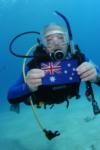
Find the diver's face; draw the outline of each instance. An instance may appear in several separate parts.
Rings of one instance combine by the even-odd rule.
[[[52,59],[55,60],[59,61],[64,59],[64,57],[65,59],[67,55],[68,43],[69,43],[68,40],[68,35],[61,26],[55,25],[51,26],[50,26],[47,28],[48,29],[44,31],[43,41],[44,43],[45,49]]]
[[[62,30],[58,30],[54,31],[56,30],[50,30],[52,31],[48,31],[45,36],[45,44],[47,49],[49,53],[51,53],[57,49],[63,50],[67,50],[66,40],[64,32],[60,31]]]
[[[61,33],[55,33],[57,34],[53,34],[46,37],[47,47],[47,48],[49,51],[50,52],[54,51],[55,49],[60,48],[61,50],[62,45],[64,47],[65,46],[65,42],[64,37]]]

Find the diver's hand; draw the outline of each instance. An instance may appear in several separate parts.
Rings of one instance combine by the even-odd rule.
[[[28,71],[26,78],[26,82],[29,87],[31,90],[32,92],[33,90],[33,92],[37,90],[40,85],[42,85],[42,76],[43,78],[45,74],[43,70],[39,69],[30,69],[32,70]]]
[[[83,63],[79,66],[78,66],[76,70],[78,74],[79,76],[80,74],[81,81],[91,81],[96,82],[98,77],[98,75],[95,65],[89,62],[85,62]]]

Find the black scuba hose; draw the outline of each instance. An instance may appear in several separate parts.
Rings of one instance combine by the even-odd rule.
[[[40,33],[36,31],[28,31],[30,32],[26,32],[19,34],[13,38],[9,45],[9,50],[11,53],[13,55],[17,57],[24,58],[32,58],[34,56],[30,56],[20,55],[14,52],[13,48],[12,48],[14,43],[18,38],[24,36],[22,35],[31,34],[36,34],[40,35]]]

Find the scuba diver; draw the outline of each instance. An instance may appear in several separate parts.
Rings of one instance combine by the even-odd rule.
[[[67,109],[69,105],[69,100],[74,97],[76,97],[76,99],[80,98],[79,89],[81,81],[85,82],[86,84],[86,96],[88,100],[88,101],[92,103],[93,111],[95,115],[100,113],[100,110],[94,96],[92,85],[93,82],[99,86],[100,86],[100,69],[89,60],[80,50],[78,46],[79,45],[74,45],[73,42],[72,34],[69,23],[66,17],[57,11],[55,11],[57,15],[58,15],[65,21],[67,28],[67,30],[62,27],[62,26],[55,23],[52,23],[44,27],[42,33],[34,32],[33,33],[39,34],[41,35],[41,39],[37,39],[37,44],[33,53],[32,59],[25,65],[25,79],[22,73],[21,77],[16,81],[16,83],[12,86],[11,86],[8,92],[8,100],[11,105],[11,110],[15,111],[19,111],[19,105],[22,101],[23,102],[27,105],[31,105],[33,110],[36,104],[37,108],[41,108],[43,103],[44,109],[49,104],[51,109],[54,105],[54,104],[58,104],[63,103],[65,100]],[[54,74],[61,74],[61,67],[59,63],[65,68],[69,68],[73,69],[69,66],[74,64],[74,70],[73,70],[76,75],[74,80],[73,81],[71,77],[67,76],[68,70],[65,71],[64,79],[63,81],[62,77],[58,77],[58,81],[54,78]],[[36,113],[34,112],[38,123],[48,139],[50,139],[49,140],[61,134],[57,131],[53,132],[49,130],[44,129],[39,120]],[[13,49],[12,51],[12,46],[16,39],[23,35],[24,33],[15,37],[10,44],[9,48],[11,53],[16,56],[21,57],[21,56],[14,53]],[[51,81],[47,81],[48,73],[50,78],[51,76]],[[22,56],[22,57],[27,58],[30,56]],[[24,34],[31,33],[32,32],[25,32],[27,33]],[[52,74],[52,76],[49,75]]]

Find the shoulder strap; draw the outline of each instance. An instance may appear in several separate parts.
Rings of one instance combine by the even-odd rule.
[[[27,64],[29,68],[30,69],[35,68],[33,67],[38,68],[38,65],[42,62],[46,61],[50,61],[51,60],[50,56],[46,53],[44,46],[41,44],[39,44],[36,48],[34,52],[33,53],[34,58]]]
[[[78,60],[79,65],[85,61],[86,59],[85,58],[85,54],[82,53],[78,45],[75,45],[75,53],[73,55],[72,53],[72,57]]]

